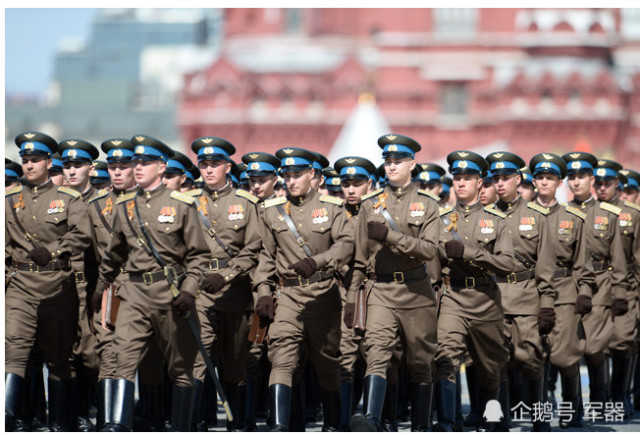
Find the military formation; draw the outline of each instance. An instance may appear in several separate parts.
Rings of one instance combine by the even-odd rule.
[[[197,162],[149,135],[107,139],[99,145],[107,161],[97,162],[100,152],[97,146],[80,139],[55,140],[42,132],[24,132],[15,138],[22,162],[5,161],[5,423],[7,431],[206,431],[216,426],[220,404],[228,431],[254,431],[263,417],[271,431],[303,431],[308,421],[321,421],[323,431],[398,431],[398,420],[410,421],[412,431],[459,431],[469,425],[479,431],[509,431],[515,407],[527,408],[527,431],[550,431],[552,419],[540,417],[557,409],[561,428],[583,428],[586,417],[601,418],[612,407],[627,422],[640,406],[640,375],[637,364],[640,272],[640,173],[587,153],[537,154],[528,162],[508,151],[483,156],[463,149],[447,155],[448,171],[435,163],[415,163],[421,144],[403,134],[384,134],[373,147],[385,161],[379,168],[362,156],[344,156],[332,164],[318,152],[288,146],[274,153],[250,152],[235,163],[235,146],[225,139],[206,135],[190,145]],[[471,413],[461,415],[461,366],[468,380]],[[583,361],[589,376],[589,402],[583,404],[579,362]],[[572,201],[559,203],[558,190],[566,182]],[[560,376],[561,400],[554,393]]]

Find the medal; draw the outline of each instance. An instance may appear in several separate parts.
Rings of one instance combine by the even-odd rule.
[[[619,223],[621,227],[628,227],[632,226],[632,218],[630,214],[628,213],[621,213],[619,216]]]
[[[323,209],[316,209],[312,211],[312,222],[315,224],[320,224],[328,221],[329,220],[328,216],[328,212],[326,208],[321,208]]]
[[[413,217],[417,217],[424,216],[425,212],[425,207],[423,203],[421,202],[417,202],[419,203],[410,203],[409,209],[410,211],[410,216]]]
[[[235,220],[239,220],[244,218],[244,213],[243,215],[244,210],[242,205],[238,204],[236,205],[231,205],[228,210],[229,217],[228,218],[233,221]]]
[[[529,231],[533,230],[533,226],[535,225],[535,218],[533,217],[522,217],[520,222],[519,229],[521,231]]]
[[[175,219],[176,212],[174,207],[165,206],[164,208],[163,206],[160,212],[160,216],[158,217],[158,221],[162,223],[172,223],[176,220]]]
[[[479,225],[481,229],[481,233],[484,234],[492,234],[494,231],[494,224],[493,220],[479,220]]]
[[[604,216],[596,216],[594,226],[595,230],[601,231],[605,231],[607,229],[608,225],[608,217]]]

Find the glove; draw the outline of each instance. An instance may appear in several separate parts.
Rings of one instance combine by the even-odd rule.
[[[355,303],[347,303],[344,308],[344,322],[347,327],[347,328],[351,329],[353,326],[354,317],[355,313]]]
[[[295,270],[297,274],[304,278],[309,278],[314,274],[317,269],[317,264],[313,258],[307,257],[289,266],[289,269]]]
[[[207,293],[214,294],[221,290],[226,284],[226,282],[223,276],[217,273],[205,274],[205,279],[203,283],[203,290]]]
[[[387,226],[381,223],[377,222],[367,222],[368,238],[381,242],[386,242],[389,230]]]
[[[178,315],[183,316],[187,316],[191,310],[195,309],[195,297],[184,291],[180,291],[180,292],[177,298],[173,300],[172,305],[175,309]]]
[[[103,295],[103,291],[99,291],[98,290],[94,291],[91,297],[91,305],[93,308],[94,313],[97,313],[101,311],[102,299]]]
[[[261,328],[265,327],[274,320],[274,312],[273,299],[269,296],[260,296],[256,302],[255,309],[256,314],[260,317],[260,326]]]
[[[575,309],[574,313],[578,314],[585,315],[591,312],[592,306],[591,297],[584,295],[579,295],[575,303]]]
[[[445,243],[445,249],[447,257],[451,259],[458,259],[463,257],[464,251],[464,244],[457,240],[452,240]]]
[[[538,323],[539,335],[544,335],[549,334],[552,330],[555,324],[556,320],[556,316],[555,312],[553,308],[541,308],[537,318]]]
[[[31,259],[34,263],[40,266],[45,266],[52,259],[51,254],[45,247],[39,246],[30,251],[26,258]]]
[[[628,303],[627,299],[618,298],[614,298],[612,302],[611,308],[612,318],[613,318],[626,314],[628,311]]]

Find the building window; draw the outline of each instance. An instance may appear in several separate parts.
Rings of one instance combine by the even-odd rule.
[[[478,9],[474,8],[436,8],[432,10],[433,12],[433,33],[441,35],[471,35],[476,33],[478,17]]]
[[[468,97],[466,85],[461,83],[450,83],[448,84],[443,84],[440,93],[439,101],[440,101],[441,114],[446,115],[465,115],[467,112],[467,101]]]

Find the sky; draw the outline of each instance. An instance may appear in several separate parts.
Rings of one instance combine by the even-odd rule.
[[[54,59],[56,49],[61,41],[67,38],[79,39],[86,42],[89,36],[91,23],[96,9],[66,8],[53,9],[45,8],[30,8],[26,9],[6,8],[5,14],[5,95],[15,95],[40,96],[45,93],[53,75]]]

